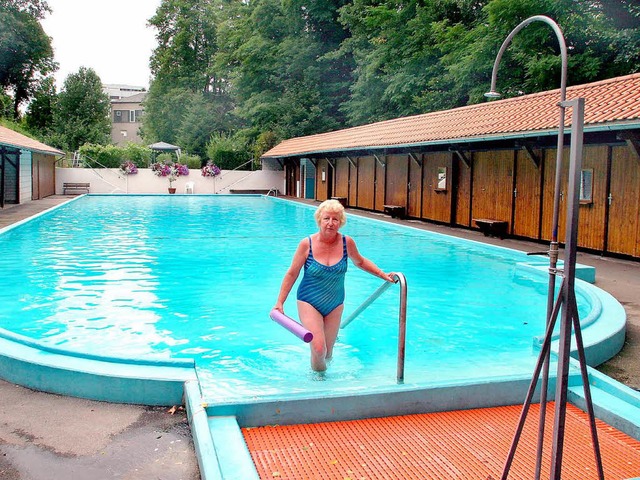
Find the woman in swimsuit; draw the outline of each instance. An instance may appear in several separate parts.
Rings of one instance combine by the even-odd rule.
[[[316,371],[326,371],[326,361],[330,359],[340,326],[345,294],[344,283],[348,257],[358,267],[371,274],[390,282],[394,282],[393,273],[385,273],[371,261],[360,254],[353,239],[339,233],[339,229],[347,222],[343,206],[336,200],[327,200],[320,204],[314,215],[320,231],[301,240],[294,255],[291,265],[284,277],[276,304],[274,308],[284,314],[284,304],[304,265],[304,275],[297,292],[297,301],[299,316],[302,323],[313,335],[311,346],[311,368]]]

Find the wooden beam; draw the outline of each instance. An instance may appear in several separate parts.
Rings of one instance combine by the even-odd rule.
[[[330,159],[327,157],[325,157],[325,159],[329,165],[331,165],[334,169],[336,168],[335,159]]]
[[[631,131],[624,131],[619,134],[620,138],[624,140],[634,156],[639,163],[640,161],[640,137],[637,132]]]
[[[468,156],[467,158],[466,152],[460,149],[452,147],[448,150],[456,154],[459,159],[469,168],[471,167],[471,160]]]
[[[541,159],[539,155],[535,152],[531,146],[527,144],[524,144],[523,147],[526,151],[527,152],[529,157],[537,168],[540,168],[541,163]]]
[[[409,151],[409,155],[412,160],[420,167],[422,167],[422,156],[418,157],[413,153]]]
[[[351,157],[348,156],[346,157],[351,165],[355,168],[357,168],[357,165],[356,164]]]

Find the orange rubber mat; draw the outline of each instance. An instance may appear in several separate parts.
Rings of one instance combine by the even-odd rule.
[[[439,480],[462,479],[495,480],[500,479],[519,419],[522,406],[492,408],[313,424],[251,428],[242,429],[245,440],[261,479],[298,480]],[[568,404],[566,417],[562,472],[562,480],[585,480],[598,478],[587,414]],[[606,480],[621,480],[640,476],[640,442],[597,420],[598,438]],[[509,479],[530,479],[534,478],[538,426],[539,404],[533,404],[530,409],[509,474]],[[554,407],[552,401],[547,408],[544,451],[541,478],[549,479]]]

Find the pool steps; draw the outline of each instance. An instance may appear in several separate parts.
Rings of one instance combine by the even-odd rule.
[[[575,264],[575,272],[576,278],[592,284],[594,284],[596,280],[596,271],[595,267],[581,264]],[[544,263],[543,261],[533,261],[529,262],[520,262],[516,263],[516,270],[536,270],[544,273],[548,276],[549,272],[549,262]],[[557,269],[563,269],[563,262],[560,260],[557,264]]]

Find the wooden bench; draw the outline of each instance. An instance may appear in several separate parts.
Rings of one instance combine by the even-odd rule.
[[[270,195],[279,196],[280,194],[278,189],[231,189],[228,191],[232,194],[243,194],[247,195],[248,194],[253,195],[257,194],[266,195]]]
[[[484,235],[485,236],[494,236],[498,237],[502,239],[507,235],[508,223],[507,221],[504,221],[492,219],[474,219],[474,221]]]
[[[384,205],[383,207],[385,213],[390,215],[393,218],[404,218],[405,216],[406,210],[404,206],[394,205]]]
[[[63,194],[67,194],[68,192],[77,194],[84,193],[89,193],[90,189],[90,183],[72,183],[63,183]]]

